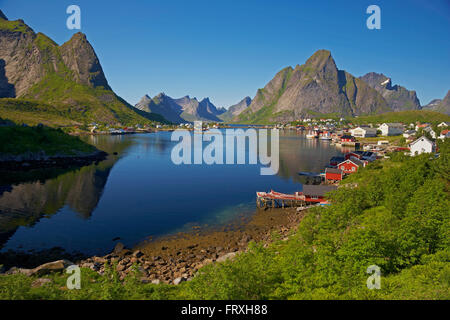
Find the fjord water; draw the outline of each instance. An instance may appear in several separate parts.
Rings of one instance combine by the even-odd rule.
[[[114,247],[116,237],[126,245],[131,246],[151,236],[156,237],[190,229],[194,226],[215,226],[223,224],[243,215],[251,215],[255,210],[255,192],[274,190],[288,193],[302,190],[300,171],[322,172],[331,157],[340,154],[340,150],[326,141],[309,140],[303,135],[294,131],[280,131],[280,166],[278,174],[270,176],[260,176],[261,164],[248,164],[234,165],[174,165],[171,160],[171,150],[178,143],[171,141],[171,132],[114,136],[90,136],[83,138],[110,154],[107,160],[78,169],[38,172],[23,177],[22,182],[14,182],[0,187],[0,247],[2,251],[11,250],[29,251],[60,247],[70,252],[78,251],[87,254],[105,254]]]

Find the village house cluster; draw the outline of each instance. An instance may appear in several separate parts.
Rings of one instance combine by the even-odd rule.
[[[318,119],[320,120],[308,119],[298,120],[295,129],[298,130],[304,130],[308,139],[330,140],[338,146],[353,147],[358,150],[346,151],[342,157],[333,157],[325,168],[324,172],[320,174],[326,183],[336,183],[342,180],[345,176],[356,172],[361,168],[378,158],[384,157],[387,153],[395,151],[403,152],[412,156],[419,155],[423,153],[434,153],[438,151],[434,140],[439,139],[445,139],[450,137],[450,133],[448,129],[450,122],[444,122],[440,123],[436,126],[440,132],[439,136],[433,129],[433,126],[429,123],[412,123],[408,124],[398,123],[384,123],[375,125],[371,124],[367,125],[354,125],[351,123],[346,123],[342,117],[339,121],[328,119]],[[397,136],[405,139],[403,145],[396,145],[388,137],[395,137]],[[287,128],[294,129],[292,125]],[[386,140],[382,139],[386,136]]]
[[[408,152],[412,155],[420,154],[424,152],[435,152],[436,148],[435,139],[441,139],[442,140],[450,137],[449,122],[441,122],[436,127],[440,132],[439,134],[434,130],[432,124],[419,122],[407,124],[399,123],[388,123],[360,125],[355,125],[351,123],[347,123],[342,117],[340,120],[326,119],[311,119],[307,118],[298,120],[296,125],[277,125],[282,128],[304,130],[307,132],[306,137],[310,139],[330,140],[337,145],[355,147],[359,147],[366,151],[371,151],[382,155],[387,152],[396,151],[403,151]],[[406,146],[395,146],[390,142],[389,137],[394,137],[399,135],[405,139]],[[379,138],[386,137],[386,140],[373,138]]]

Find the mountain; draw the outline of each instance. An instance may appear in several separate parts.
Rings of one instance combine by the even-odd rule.
[[[437,108],[440,104],[442,101],[442,99],[434,99],[431,101],[426,105],[422,106],[423,109],[433,110]]]
[[[429,110],[438,112],[450,115],[450,90],[449,90],[444,98],[445,99],[435,99],[430,102],[430,103],[423,107],[424,110]]]
[[[19,110],[12,111],[6,108],[0,99],[0,107],[3,116],[10,114],[16,120],[21,121],[20,112],[38,112],[42,110],[31,110],[24,107],[21,111],[21,102],[40,101],[37,105],[42,104],[51,105],[70,119],[80,123],[91,122],[117,124],[148,123],[152,120],[164,121],[161,117],[153,114],[143,113],[137,113],[133,107],[114,93],[108,83],[99,60],[93,48],[83,33],[75,33],[70,40],[60,46],[44,34],[35,32],[21,20],[9,21],[0,10],[0,98],[14,98],[18,99],[16,105]]]
[[[420,103],[415,91],[410,91],[405,88],[401,86],[397,85],[392,86],[391,79],[386,76],[385,75],[373,72],[370,72],[360,78],[381,94],[388,104],[393,111],[416,110],[421,109]]]
[[[198,120],[205,121],[221,122],[220,115],[226,112],[226,109],[222,108],[216,108],[209,98],[205,98],[199,102],[195,97],[191,99],[188,95],[178,99],[171,98],[162,92],[153,98],[146,95],[135,106],[135,108],[141,111],[154,113],[162,116],[169,121],[176,123],[190,122]]]
[[[288,67],[280,71],[263,89],[259,89],[249,107],[239,115],[232,120],[236,122],[255,123],[278,121],[291,121],[306,115],[328,114],[332,113],[344,116],[350,116],[385,112],[391,110],[381,95],[366,83],[345,71],[338,69],[329,51],[325,50],[318,50],[302,66],[298,65],[294,68]]]
[[[241,113],[251,104],[252,100],[251,98],[247,96],[238,103],[229,107],[223,114],[219,115],[219,118],[226,122],[230,121]]]

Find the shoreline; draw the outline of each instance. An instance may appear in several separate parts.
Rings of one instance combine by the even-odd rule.
[[[200,268],[208,264],[233,259],[237,254],[247,251],[249,243],[253,241],[267,245],[273,241],[273,235],[277,234],[282,239],[286,239],[291,231],[295,230],[307,211],[297,211],[295,207],[285,209],[257,209],[250,218],[241,217],[225,225],[210,228],[203,230],[196,226],[189,231],[159,237],[153,240],[146,240],[131,248],[127,248],[119,241],[112,252],[106,255],[88,257],[76,253],[72,255],[60,251],[46,250],[48,258],[41,253],[35,253],[38,257],[25,254],[21,257],[22,261],[29,261],[19,266],[19,262],[13,263],[14,257],[20,257],[20,253],[14,252],[7,252],[0,255],[5,260],[10,260],[6,265],[9,269],[5,274],[24,273],[32,269],[19,269],[23,267],[35,268],[39,265],[60,259],[66,259],[74,261],[78,266],[90,269],[104,275],[106,264],[115,265],[121,281],[129,274],[133,272],[133,266],[138,265],[142,283],[175,283],[190,280]],[[40,262],[33,264],[33,258]]]
[[[284,240],[292,230],[296,229],[306,211],[297,211],[295,207],[285,209],[256,210],[254,215],[247,220],[243,218],[239,221],[235,221],[221,227],[199,231],[198,227],[193,227],[192,231],[178,233],[174,235],[163,236],[153,240],[144,241],[131,249],[125,248],[122,243],[117,243],[115,249],[110,253],[102,257],[93,256],[78,263],[82,267],[86,267],[103,274],[105,263],[115,264],[121,280],[133,270],[133,265],[138,263],[142,283],[177,283],[191,279],[200,268],[208,264],[234,258],[237,254],[247,251],[249,242],[262,242],[266,245],[272,241],[272,234],[277,233]]]
[[[23,159],[22,156],[17,156],[17,160],[0,160],[0,170],[22,171],[26,171],[35,169],[52,168],[62,168],[74,166],[83,166],[88,165],[94,162],[98,162],[102,161],[106,159],[108,155],[105,151],[98,150],[89,154],[81,155],[52,156],[44,157],[27,158]]]

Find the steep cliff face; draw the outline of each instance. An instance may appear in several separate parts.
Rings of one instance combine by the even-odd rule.
[[[102,87],[105,89],[111,90],[104,74],[98,58],[94,50],[84,34],[80,33],[76,33],[70,40],[62,45],[60,49],[62,58],[66,66],[73,72],[77,82],[93,87]]]
[[[42,33],[36,33],[21,20],[11,21],[0,18],[0,59],[3,60],[5,76],[10,84],[14,86],[16,98],[25,95],[32,86],[51,74],[55,73],[63,77],[91,87],[101,87],[111,91],[97,56],[94,50],[84,34],[80,33],[74,34],[71,39],[60,47],[52,40]]]
[[[368,84],[380,93],[393,111],[418,110],[421,108],[419,99],[418,99],[415,91],[411,91],[401,86],[397,85],[392,85],[391,79],[384,75],[373,72],[371,72],[359,78]]]
[[[0,71],[3,75],[2,95],[0,97],[11,97],[22,96],[35,83],[41,80],[45,75],[44,62],[51,62],[51,58],[45,56],[45,52],[43,52],[39,46],[42,36],[39,34],[35,34],[33,30],[26,25],[22,20],[10,21],[0,18],[0,65]]]
[[[44,102],[54,106],[73,120],[83,122],[102,122],[112,124],[146,123],[150,120],[163,121],[161,117],[151,114],[139,114],[126,102],[115,94],[109,86],[96,53],[84,34],[80,33],[74,34],[71,39],[61,46],[42,33],[36,33],[21,20],[13,21],[7,20],[4,14],[0,12],[0,98],[9,98],[30,99]],[[26,112],[31,110],[21,110]]]
[[[329,51],[325,50],[319,50],[310,57],[303,66],[298,65],[294,68],[288,67],[280,71],[263,89],[259,89],[249,108],[233,119],[238,122],[247,122],[286,121],[293,120],[305,115],[332,113],[343,115],[357,115],[388,111],[390,110],[385,101],[378,92],[365,83],[346,72],[338,69]]]
[[[161,115],[166,119],[172,122],[177,123],[189,122],[198,120],[219,122],[222,121],[218,116],[219,116],[226,111],[222,109],[217,109],[213,103],[207,98],[199,101],[195,98],[191,98],[188,96],[176,99],[170,97],[163,93],[160,93],[152,99],[147,94],[142,98],[139,103],[135,105],[135,108],[145,112],[150,112]]]
[[[440,102],[435,111],[440,112],[445,114],[450,115],[450,90],[449,90],[443,100]]]
[[[421,107],[425,110],[434,110],[439,106],[442,101],[442,99],[434,99],[431,101],[426,105],[425,105]]]
[[[446,95],[443,99],[434,99],[429,103],[421,108],[424,110],[434,111],[450,115],[450,90],[449,90]]]

